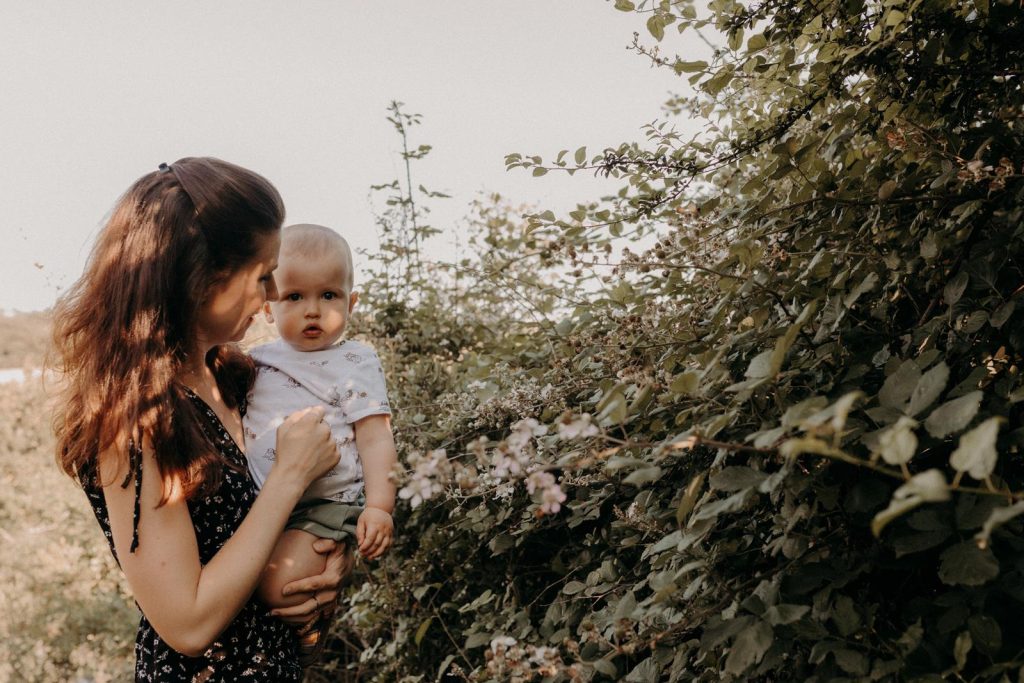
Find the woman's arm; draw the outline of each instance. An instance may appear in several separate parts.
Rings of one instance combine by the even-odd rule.
[[[207,565],[201,566],[195,533],[179,481],[168,481],[169,500],[158,508],[164,489],[151,448],[143,448],[138,548],[131,554],[134,487],[120,487],[127,473],[127,458],[112,450],[99,455],[101,477],[117,556],[136,600],[157,633],[174,649],[189,656],[200,656],[232,620],[251,595],[290,512],[309,483],[335,465],[339,458],[327,427],[319,421],[323,410],[313,409],[291,415],[278,433],[278,458],[254,504],[241,525]]]

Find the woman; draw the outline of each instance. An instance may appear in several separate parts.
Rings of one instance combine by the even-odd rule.
[[[124,194],[98,238],[85,273],[54,309],[54,340],[65,382],[54,424],[60,465],[81,483],[143,615],[136,640],[136,681],[298,681],[301,677],[293,632],[285,621],[309,622],[323,606],[333,607],[346,556],[328,540],[319,549],[331,553],[324,574],[289,585],[290,592],[309,592],[307,601],[274,616],[251,595],[292,508],[310,482],[333,467],[339,457],[318,408],[291,415],[278,431],[276,462],[258,498],[245,465],[241,416],[253,377],[251,362],[235,347],[265,301],[277,299],[274,278],[284,208],[278,192],[261,175],[212,158],[185,158],[140,177]]]

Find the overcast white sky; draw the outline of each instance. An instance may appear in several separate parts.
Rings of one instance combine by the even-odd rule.
[[[411,142],[435,146],[413,181],[452,194],[454,199],[434,202],[433,225],[454,231],[473,197],[492,191],[559,212],[616,187],[607,181],[553,174],[537,179],[522,171],[504,172],[503,156],[514,151],[551,155],[586,144],[593,151],[640,137],[640,126],[660,116],[660,102],[686,83],[625,49],[635,30],[645,34],[641,17],[616,11],[603,0],[401,0],[389,2],[239,0],[156,2],[0,0],[0,212],[4,241],[0,254],[0,310],[44,309],[80,273],[95,234],[113,203],[134,179],[164,162],[191,155],[214,155],[263,173],[282,191],[290,222],[318,222],[335,226],[357,246],[372,249],[376,244],[368,186],[393,179],[399,170],[399,142],[385,118],[388,101],[398,98],[424,117]],[[668,48],[691,55],[704,51],[669,30]]]

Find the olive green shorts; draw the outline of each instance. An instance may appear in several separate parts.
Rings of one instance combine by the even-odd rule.
[[[363,505],[323,500],[312,502],[302,503],[293,510],[286,525],[286,529],[296,529],[308,532],[320,538],[327,538],[353,546],[356,535],[356,525],[359,515],[365,510]]]

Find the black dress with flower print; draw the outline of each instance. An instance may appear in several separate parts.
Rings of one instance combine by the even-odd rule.
[[[135,681],[158,682],[182,681],[205,682],[300,681],[302,676],[295,649],[295,638],[286,624],[270,615],[267,607],[253,597],[201,657],[189,657],[177,652],[161,639],[144,615],[140,621],[135,646],[136,664]],[[211,408],[194,393],[188,392],[204,419],[204,428],[226,460],[237,467],[225,467],[221,486],[210,495],[190,501],[188,505],[199,549],[200,560],[205,566],[239,526],[255,500],[256,492],[242,453]],[[105,500],[92,466],[80,472],[80,480],[101,527],[116,558]],[[146,541],[138,538],[139,495],[141,476],[135,475],[136,503],[132,547]],[[141,453],[132,454],[137,473],[141,471]]]

